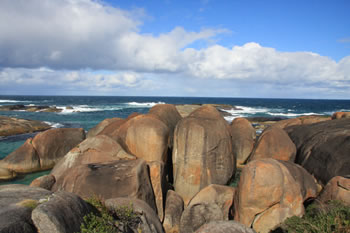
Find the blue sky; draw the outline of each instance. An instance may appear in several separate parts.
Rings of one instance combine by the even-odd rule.
[[[119,0],[100,1],[86,0],[29,0],[25,1],[1,0],[0,5],[0,94],[61,95],[134,95],[167,96],[205,96],[294,98],[350,98],[350,0],[311,0],[305,1],[259,0],[215,0],[182,1],[168,0],[139,0],[135,1]]]

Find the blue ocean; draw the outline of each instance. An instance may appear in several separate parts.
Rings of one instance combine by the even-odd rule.
[[[118,117],[125,118],[130,114],[134,112],[147,113],[152,106],[163,103],[176,104],[227,104],[235,106],[238,110],[226,110],[232,115],[226,117],[226,121],[231,121],[237,117],[277,117],[292,118],[305,115],[330,115],[337,111],[350,111],[350,100],[326,100],[304,99],[275,99],[253,98],[218,98],[196,97],[146,97],[88,96],[0,96],[0,105],[6,105],[21,104],[26,105],[55,106],[63,111],[59,113],[37,112],[13,111],[1,111],[0,115],[12,117],[45,121],[53,127],[64,127],[83,128],[87,131],[106,118]],[[25,134],[23,135],[13,136],[0,138],[0,160],[23,144],[26,139],[35,135],[33,134]],[[24,176],[10,183],[30,183],[32,179],[49,172],[42,172]]]

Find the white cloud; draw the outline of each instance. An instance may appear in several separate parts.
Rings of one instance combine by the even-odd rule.
[[[183,27],[177,27],[168,32],[157,35],[140,33],[139,29],[142,22],[142,10],[133,12],[123,10],[106,5],[99,1],[85,0],[0,0],[0,70],[0,85],[38,85],[74,89],[110,91],[120,88],[131,89],[153,88],[155,78],[157,85],[169,87],[169,78],[178,79],[180,83],[174,86],[181,88],[181,83],[185,78],[197,80],[218,80],[226,85],[231,83],[236,91],[241,88],[237,85],[257,84],[272,87],[282,86],[295,88],[305,86],[318,90],[333,92],[341,90],[350,93],[350,55],[337,62],[324,56],[310,52],[282,52],[272,48],[264,47],[254,42],[228,48],[216,43],[202,49],[190,48],[193,43],[203,40],[211,40],[219,34],[228,31],[221,29],[204,29],[197,32],[186,31]],[[190,95],[198,90],[193,87],[184,87]],[[94,70],[110,70],[110,73],[92,72]]]

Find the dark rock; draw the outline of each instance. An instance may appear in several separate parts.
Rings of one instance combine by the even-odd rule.
[[[32,210],[28,208],[22,207],[12,206],[8,206],[0,209],[0,233],[35,233],[37,232],[35,227],[34,226],[31,218],[31,214]]]
[[[350,148],[350,119],[339,119],[337,120],[326,121],[314,124],[289,127],[285,129],[296,146],[297,150],[296,162],[304,167],[308,172],[312,174],[324,185],[326,185],[330,179],[336,176],[344,176],[350,174],[350,158],[349,154]]]
[[[83,217],[93,210],[85,201],[84,202],[81,198],[74,194],[61,191],[53,194],[48,198],[48,201],[41,204],[33,210],[32,215],[32,219],[34,224],[38,230],[38,232],[63,233],[80,232],[80,226],[83,221]]]
[[[32,233],[37,232],[33,224],[31,217],[32,210],[36,207],[40,200],[45,198],[52,193],[44,189],[35,187],[30,187],[26,185],[0,185],[0,232],[3,233]]]

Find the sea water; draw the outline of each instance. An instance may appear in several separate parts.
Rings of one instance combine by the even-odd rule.
[[[105,97],[97,96],[0,96],[0,105],[8,105],[19,104],[35,106],[55,106],[63,111],[59,113],[39,112],[11,111],[0,111],[0,115],[34,120],[45,121],[53,127],[83,128],[87,131],[106,118],[118,117],[125,118],[133,112],[146,113],[155,105],[164,103],[175,104],[226,104],[235,106],[235,109],[225,110],[231,115],[225,117],[227,121],[231,121],[237,117],[279,117],[292,118],[305,115],[330,115],[337,111],[350,111],[350,100],[326,100],[304,99],[273,99],[251,98],[219,98],[197,97],[125,97],[109,96]],[[22,145],[27,138],[35,136],[35,134],[25,134],[21,135],[0,138],[0,160]],[[33,178],[49,173],[49,171],[31,174],[10,182],[13,183],[22,183],[29,184]]]

